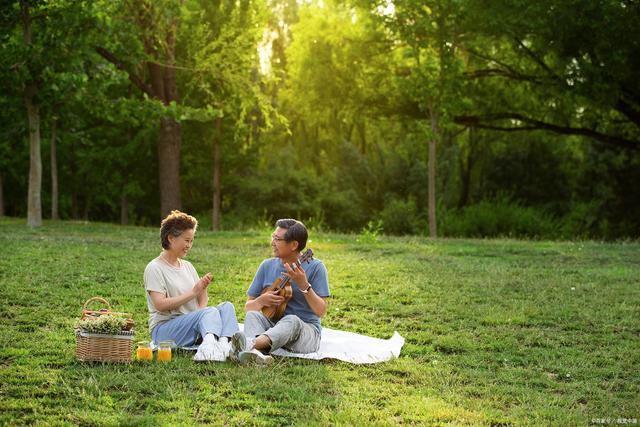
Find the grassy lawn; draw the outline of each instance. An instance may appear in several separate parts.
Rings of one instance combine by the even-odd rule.
[[[312,233],[309,245],[327,266],[333,298],[322,325],[388,339],[396,330],[407,339],[400,358],[382,365],[356,366],[334,361],[318,362],[280,358],[266,369],[239,367],[229,363],[195,364],[187,354],[179,354],[171,364],[87,365],[75,361],[73,327],[85,300],[95,295],[107,298],[117,310],[132,312],[137,323],[136,340],[149,338],[142,275],[145,265],[160,252],[157,229],[67,222],[48,223],[36,232],[24,227],[25,220],[5,219],[0,221],[0,424],[159,425],[165,424],[348,425],[587,425],[604,418],[617,425],[619,418],[640,423],[640,243],[542,242],[507,240],[441,240],[434,242],[421,238],[381,238],[376,240],[333,234]],[[260,261],[269,255],[269,231],[240,233],[199,231],[189,259],[201,275],[212,270],[211,303],[230,299],[242,321],[245,292]]]

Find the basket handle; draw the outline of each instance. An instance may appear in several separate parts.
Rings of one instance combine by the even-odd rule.
[[[99,301],[103,303],[107,306],[109,311],[111,311],[112,310],[110,305],[108,301],[103,298],[99,297],[93,297],[91,298],[90,298],[84,303],[83,308],[83,312],[86,311],[86,308],[88,304],[94,301]]]

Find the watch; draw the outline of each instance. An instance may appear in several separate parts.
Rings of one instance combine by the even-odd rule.
[[[307,294],[311,288],[312,288],[310,284],[309,285],[305,290],[300,289],[300,290],[303,294]]]

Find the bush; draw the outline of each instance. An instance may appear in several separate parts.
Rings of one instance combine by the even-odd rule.
[[[438,218],[439,222],[438,227],[441,235],[451,237],[495,237],[502,236],[535,238],[548,237],[553,237],[559,228],[559,224],[551,215],[540,209],[532,207],[526,207],[504,196],[500,196],[495,199],[483,201],[475,205],[469,206],[459,210],[446,210],[440,214]]]
[[[379,215],[379,218],[382,222],[382,228],[386,234],[404,235],[405,234],[419,234],[423,228],[423,221],[420,220],[417,209],[415,199],[411,198],[405,201],[403,200],[394,199],[387,203],[382,211]]]

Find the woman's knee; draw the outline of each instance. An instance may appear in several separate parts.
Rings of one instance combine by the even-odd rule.
[[[220,313],[217,308],[213,307],[206,307],[198,310],[199,316],[200,318],[205,317],[211,317],[209,316],[219,317]]]
[[[228,301],[222,302],[224,303],[219,304],[217,308],[222,312],[231,312],[235,313],[235,309],[234,305],[230,302]]]

